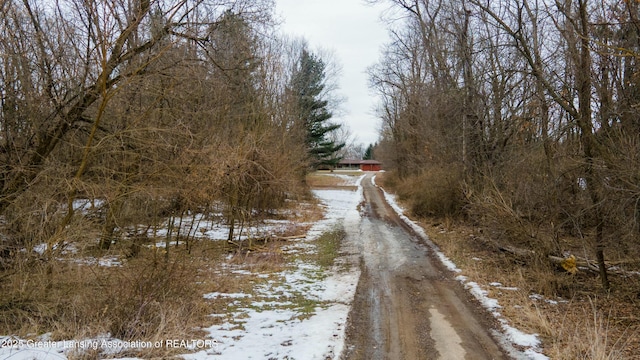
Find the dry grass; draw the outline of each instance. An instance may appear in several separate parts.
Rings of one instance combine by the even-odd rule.
[[[559,341],[551,343],[548,349],[550,357],[556,359],[594,359],[598,360],[631,359],[637,355],[637,349],[632,348],[637,345],[637,327],[634,334],[628,334],[624,330],[621,334],[619,329],[615,327],[612,309],[606,311],[600,308],[598,298],[587,302],[582,302],[578,304],[569,304],[563,314],[557,312],[556,316],[563,318],[565,322],[571,322],[571,326],[551,326],[551,339],[558,339]]]
[[[471,225],[462,220],[448,217],[426,217],[419,221],[431,239],[462,270],[464,275],[487,290],[490,297],[497,299],[502,307],[501,312],[513,326],[526,332],[539,334],[543,342],[544,353],[552,359],[592,359],[596,360],[637,359],[640,350],[640,274],[626,276],[611,274],[612,290],[606,294],[601,291],[598,275],[585,269],[572,276],[556,265],[551,264],[546,258],[524,258],[498,250],[487,241],[488,234],[479,228]],[[610,258],[625,257],[611,249],[609,253]],[[377,182],[385,186],[385,175],[377,177]],[[563,244],[572,243],[572,239],[563,239]],[[577,247],[574,252],[581,254],[585,251]]]
[[[122,266],[108,267],[75,262],[71,259],[61,259],[45,261],[27,259],[20,270],[10,274],[3,274],[2,286],[3,290],[0,296],[0,333],[17,335],[26,338],[50,332],[52,340],[85,339],[108,333],[124,341],[155,341],[170,338],[201,338],[202,334],[195,330],[209,312],[201,300],[202,294],[193,279],[204,262],[187,256],[184,249],[177,250],[167,259],[153,250],[145,248],[138,257],[124,261]],[[146,356],[161,356],[175,354],[175,350],[159,348],[136,354]]]
[[[598,292],[599,281],[594,275],[583,272],[573,276],[540,260],[534,259],[524,260],[507,253],[497,252],[480,240],[482,234],[472,227],[451,221],[440,221],[433,219],[428,223],[424,220],[422,224],[432,241],[436,243],[448,257],[452,259],[469,279],[480,284],[489,291],[489,296],[498,300],[502,308],[501,312],[513,326],[526,332],[540,334],[543,341],[544,353],[553,359],[634,359],[640,350],[640,316],[640,303],[637,299],[638,279],[612,279],[618,286],[609,295]],[[541,298],[537,299],[535,294],[541,294]]]
[[[321,189],[342,189],[357,190],[357,187],[349,184],[347,180],[333,175],[337,174],[341,175],[357,177],[362,175],[362,172],[354,171],[338,171],[334,172],[324,171],[317,171],[307,175],[306,180],[306,184],[312,188]]]
[[[264,250],[252,252],[238,252],[236,248],[223,241],[202,240],[193,242],[189,254],[184,246],[172,247],[167,260],[164,250],[144,246],[136,258],[120,258],[123,262],[122,266],[107,267],[75,262],[70,258],[44,262],[36,259],[26,260],[19,271],[2,274],[2,291],[0,295],[0,334],[15,334],[26,339],[49,332],[52,340],[87,339],[106,334],[125,341],[154,341],[170,339],[205,339],[207,334],[199,330],[224,320],[210,315],[216,313],[228,313],[230,309],[226,300],[205,300],[202,295],[210,292],[233,293],[251,293],[257,278],[235,269],[265,274],[279,272],[288,267],[287,260],[280,249],[285,242],[275,241],[264,244]],[[163,358],[178,355],[185,349],[152,348],[147,350],[120,352],[118,356],[132,356],[144,358]],[[99,351],[91,351],[70,353],[72,359],[96,359],[102,357]],[[88,254],[75,254],[76,259]]]
[[[256,248],[249,252],[223,241],[191,240],[188,250],[185,245],[171,246],[168,256],[164,248],[150,246],[161,239],[143,239],[135,255],[131,254],[131,241],[120,241],[107,252],[99,249],[95,241],[75,242],[76,252],[55,251],[50,258],[39,257],[34,253],[20,252],[11,266],[0,273],[0,334],[11,334],[28,339],[47,333],[55,340],[87,339],[106,334],[125,341],[153,341],[171,339],[205,339],[207,334],[199,330],[223,320],[209,314],[230,312],[229,304],[224,301],[207,300],[201,295],[212,292],[231,293],[241,292],[250,293],[256,284],[256,276],[247,276],[246,271],[264,274],[277,273],[288,267],[290,259],[280,249],[286,241],[256,241]],[[322,217],[321,209],[312,202],[291,204],[279,220],[286,218],[299,224],[283,228],[278,236],[291,236],[304,234],[311,223]],[[117,355],[146,358],[164,358],[174,356],[186,350],[181,349],[155,348],[146,350],[121,352]],[[95,359],[105,356],[99,351],[90,351],[68,353],[71,359]],[[121,262],[121,266],[101,266],[95,259],[107,257]]]

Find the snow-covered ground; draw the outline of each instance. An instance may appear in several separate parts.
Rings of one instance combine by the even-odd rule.
[[[184,355],[185,359],[330,359],[339,358],[344,346],[346,322],[360,274],[352,242],[356,241],[355,233],[350,233],[350,229],[358,229],[360,218],[357,207],[362,198],[362,190],[358,187],[358,191],[342,190],[317,190],[313,193],[319,198],[325,211],[325,218],[312,226],[304,239],[298,239],[285,246],[283,251],[287,253],[303,254],[317,250],[313,242],[325,232],[344,226],[348,234],[340,253],[347,254],[336,259],[336,265],[330,270],[302,260],[297,260],[294,265],[279,273],[263,274],[246,270],[236,265],[230,273],[270,279],[256,286],[251,293],[215,293],[203,294],[204,299],[223,299],[228,302],[233,312],[221,314],[211,314],[212,318],[224,319],[222,323],[205,329],[210,337],[186,344],[171,344],[178,347],[189,348],[195,352]],[[111,338],[107,335],[94,339],[51,341],[46,334],[35,339],[22,339],[11,336],[0,336],[0,359],[24,360],[65,359],[80,351],[99,350],[104,355],[116,355],[121,351],[148,347],[169,346],[169,339],[160,343],[145,343],[127,342]],[[198,215],[182,223],[183,228],[198,228],[198,235],[214,240],[227,238],[228,228]],[[267,233],[291,225],[287,223],[275,221],[247,230],[254,235],[258,233]],[[362,177],[338,175],[348,185],[359,186]],[[165,230],[159,229],[155,235],[163,236]],[[47,248],[43,245],[36,250],[43,251]],[[102,265],[103,259],[92,259]],[[82,203],[78,208],[89,205]],[[108,259],[114,263],[118,259]],[[194,227],[189,221],[195,221]]]
[[[337,259],[338,266],[329,271],[303,261],[298,261],[293,269],[287,270],[280,274],[284,281],[271,281],[254,289],[254,294],[207,294],[206,296],[237,298],[251,298],[251,302],[237,308],[230,319],[222,324],[207,328],[209,334],[217,343],[216,347],[183,356],[187,359],[338,359],[344,347],[346,322],[360,274],[359,268],[346,255],[343,259]],[[325,209],[325,218],[314,224],[307,234],[306,238],[288,245],[288,252],[314,251],[313,246],[307,246],[324,233],[342,224],[347,231],[346,248],[355,240],[348,229],[357,228],[360,218],[357,207],[362,198],[362,192],[360,187],[358,191],[334,190],[315,190],[314,194],[321,200]],[[309,314],[297,306],[301,299],[314,305]],[[361,178],[347,177],[356,186]],[[227,318],[229,314],[214,314]]]

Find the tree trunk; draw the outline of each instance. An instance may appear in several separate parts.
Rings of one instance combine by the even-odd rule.
[[[583,149],[586,166],[585,173],[585,178],[588,192],[592,202],[594,218],[596,228],[595,251],[601,276],[601,282],[604,289],[608,290],[610,286],[608,279],[603,250],[605,246],[603,236],[603,215],[600,209],[602,200],[599,193],[600,184],[595,172],[594,161],[598,154],[596,139],[593,131],[591,103],[592,84],[591,73],[591,59],[589,33],[589,26],[587,10],[587,0],[578,0],[579,24],[578,34],[580,38],[576,51],[576,78],[578,94],[579,114],[577,121],[581,134],[580,138]]]

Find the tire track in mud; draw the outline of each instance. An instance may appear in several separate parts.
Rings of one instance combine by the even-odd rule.
[[[362,272],[349,318],[345,351],[342,358],[347,360],[372,359],[507,359],[495,341],[489,334],[492,323],[491,317],[472,300],[470,296],[439,263],[429,250],[387,204],[380,189],[371,184],[372,174],[368,174],[362,181],[364,197],[363,218],[360,224],[358,244],[360,252]]]

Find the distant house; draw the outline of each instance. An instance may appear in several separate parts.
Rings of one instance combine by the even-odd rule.
[[[349,170],[375,171],[380,171],[382,165],[379,161],[373,160],[346,159],[343,159],[337,164],[336,169]]]
[[[359,170],[360,168],[360,162],[363,160],[355,159],[344,159],[340,160],[335,169],[352,170]]]
[[[379,161],[373,160],[362,160],[360,163],[360,169],[363,171],[379,171],[382,169],[381,166],[382,165]]]

